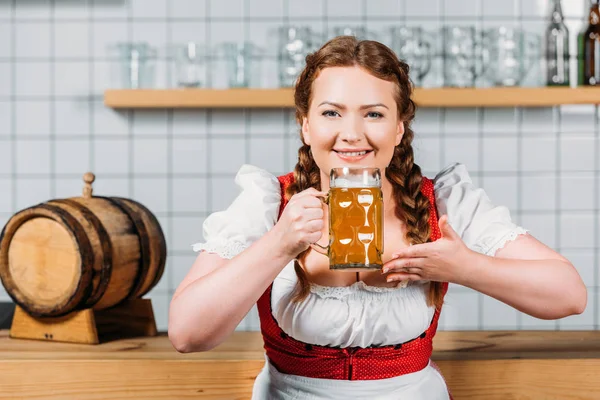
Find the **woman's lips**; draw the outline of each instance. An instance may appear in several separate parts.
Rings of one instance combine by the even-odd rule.
[[[362,160],[369,156],[372,152],[372,150],[367,151],[365,154],[361,155],[350,155],[346,153],[352,153],[350,152],[339,152],[334,150],[334,151],[340,159],[350,162],[357,162]]]

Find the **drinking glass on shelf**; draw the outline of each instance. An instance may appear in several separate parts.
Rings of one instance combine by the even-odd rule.
[[[208,54],[205,46],[201,44],[193,42],[189,42],[174,46],[174,57],[176,68],[176,78],[178,87],[190,88],[199,87],[203,85],[205,65]]]
[[[477,37],[475,28],[470,26],[446,26],[442,28],[444,85],[451,87],[471,87],[475,86],[475,81],[482,72],[481,68],[478,68],[478,57],[480,57],[480,41]]]
[[[263,53],[262,49],[250,42],[229,42],[221,44],[218,52],[223,54],[225,58],[227,66],[228,80],[229,87],[236,88],[243,88],[260,86],[260,59]]]
[[[117,49],[121,63],[121,87],[128,89],[134,89],[149,88],[153,86],[154,82],[154,65],[157,54],[156,49],[145,42],[122,42],[116,44],[115,48]]]
[[[278,29],[278,50],[279,72],[279,82],[281,87],[293,87],[298,76],[305,66],[305,59],[308,54],[315,51],[321,44],[321,38],[311,28],[302,26],[285,26]]]
[[[489,29],[483,33],[483,51],[484,65],[486,66],[485,77],[489,79],[492,84],[496,86],[513,86],[520,85],[531,69],[535,62],[541,60],[542,55],[541,50],[541,36],[521,29],[503,26]]]
[[[423,28],[419,27],[412,27],[400,26],[390,28],[391,38],[391,47],[400,59],[405,61],[409,65],[411,79],[415,86],[422,86],[423,80],[430,70],[433,56],[431,39]]]

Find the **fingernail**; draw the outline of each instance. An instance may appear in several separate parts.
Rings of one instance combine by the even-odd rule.
[[[382,271],[382,274],[384,274],[388,272],[390,270],[386,268],[385,267]]]

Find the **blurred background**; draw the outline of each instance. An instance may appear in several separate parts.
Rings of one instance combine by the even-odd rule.
[[[292,108],[244,109],[187,109],[123,110],[104,105],[104,90],[130,88],[164,89],[187,87],[223,89],[233,87],[270,88],[287,87],[301,68],[304,55],[335,35],[345,33],[383,41],[410,63],[416,87],[456,87],[580,85],[585,78],[579,70],[578,35],[587,28],[590,2],[586,0],[562,0],[562,13],[569,32],[568,45],[557,80],[549,82],[546,49],[553,2],[544,0],[169,0],[0,0],[0,226],[4,226],[15,212],[50,199],[81,196],[84,172],[95,172],[94,194],[134,198],[156,214],[167,239],[168,255],[164,276],[150,293],[159,330],[166,330],[169,300],[195,258],[190,245],[202,240],[202,222],[211,212],[226,208],[238,192],[233,179],[241,164],[251,163],[278,175],[292,171],[300,142]],[[588,286],[589,303],[584,314],[557,321],[543,321],[526,316],[495,300],[452,284],[440,322],[442,330],[547,329],[597,329],[599,325],[600,161],[600,114],[596,104],[529,108],[420,108],[414,121],[416,161],[430,178],[454,161],[465,163],[475,183],[484,188],[494,203],[508,206],[515,221],[572,261]],[[260,329],[255,308],[238,327],[239,331]],[[11,301],[6,291],[0,286],[0,301]]]

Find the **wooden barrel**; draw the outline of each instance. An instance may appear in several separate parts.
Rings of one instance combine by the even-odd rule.
[[[31,315],[39,317],[64,315],[72,311],[87,308],[102,309],[114,306],[128,299],[142,297],[159,282],[164,270],[166,259],[166,244],[163,232],[155,216],[145,207],[139,203],[127,198],[92,196],[92,186],[95,176],[88,172],[84,177],[85,184],[83,197],[51,200],[23,210],[15,214],[7,223],[0,236],[0,277],[6,290],[13,300]]]

